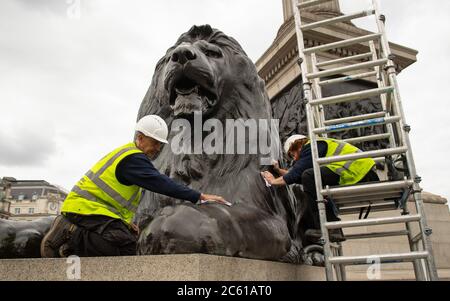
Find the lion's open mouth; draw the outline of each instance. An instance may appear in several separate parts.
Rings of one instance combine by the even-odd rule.
[[[184,76],[182,76],[173,84],[170,90],[170,104],[175,116],[186,115],[190,115],[196,112],[205,113],[217,104],[217,96],[212,90]]]

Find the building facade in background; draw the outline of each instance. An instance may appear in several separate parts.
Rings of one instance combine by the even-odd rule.
[[[43,217],[59,215],[62,204],[67,194],[67,193],[64,189],[51,184],[43,180],[17,180],[14,178],[3,178],[0,188],[0,191],[3,191],[0,204],[0,218],[4,218],[14,220],[22,220],[31,221]]]

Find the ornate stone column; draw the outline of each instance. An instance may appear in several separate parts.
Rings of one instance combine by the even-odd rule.
[[[320,4],[306,9],[306,11],[308,11],[319,15],[336,16],[341,14],[339,2],[338,0],[334,0],[327,3]],[[293,14],[292,0],[282,0],[283,2],[283,7],[284,21],[287,21]],[[309,0],[297,0],[300,2],[304,2]]]

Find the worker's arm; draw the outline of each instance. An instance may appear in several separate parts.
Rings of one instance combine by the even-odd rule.
[[[266,180],[270,185],[275,186],[282,186],[286,185],[286,183],[283,178],[284,177],[275,178],[270,172],[266,171],[267,172],[262,172],[261,174]]]
[[[278,161],[273,161],[273,167],[275,171],[278,175],[283,176],[289,172],[287,169],[284,169],[280,168]]]
[[[310,144],[303,146],[300,154],[300,158],[289,171],[288,173],[283,176],[284,181],[287,185],[296,184],[302,184],[302,175],[304,171],[313,167],[312,155],[311,148]],[[325,157],[328,149],[326,142],[322,141],[317,142],[318,148],[319,157]]]
[[[178,199],[186,200],[195,203],[199,200],[207,198],[209,195],[203,195],[199,192],[192,189],[184,185],[177,183],[173,180],[165,175],[160,173],[154,166],[148,157],[143,154],[132,154],[123,159],[118,165],[116,169],[116,176],[120,183],[127,185],[136,185],[153,192],[169,196]]]
[[[277,178],[272,181],[271,180],[271,185],[274,186],[285,186],[286,184],[286,183],[283,178],[284,177],[280,177],[278,178]]]

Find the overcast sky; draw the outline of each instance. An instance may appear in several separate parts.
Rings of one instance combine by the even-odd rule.
[[[0,176],[11,176],[21,179],[43,179],[70,189],[86,170],[107,152],[131,139],[139,105],[150,84],[156,63],[179,36],[193,25],[210,24],[238,40],[251,58],[256,61],[271,44],[283,20],[282,0],[68,0],[0,0]],[[446,158],[450,148],[450,109],[448,92],[450,81],[450,0],[380,0],[382,11],[388,16],[387,31],[391,41],[419,50],[418,62],[401,73],[399,80],[408,122],[413,126],[412,139],[418,172],[424,179],[423,186],[425,190],[450,198],[450,159]],[[366,0],[341,0],[342,8],[346,13],[365,8]],[[356,23],[367,28],[366,23]]]

